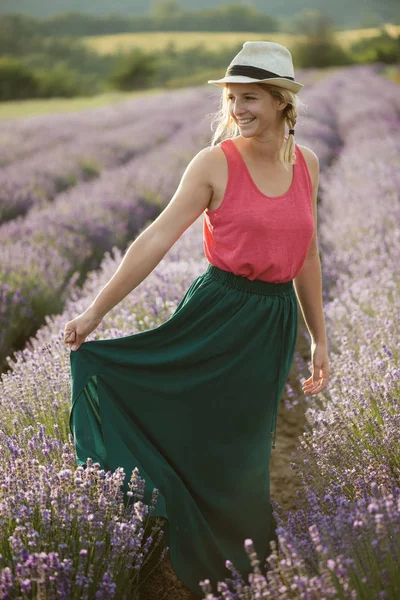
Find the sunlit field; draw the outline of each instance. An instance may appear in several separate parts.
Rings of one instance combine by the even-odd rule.
[[[205,86],[147,95],[145,113],[142,98],[131,95],[111,105],[76,104],[74,111],[0,122],[0,597],[7,599],[157,600],[157,593],[149,580],[142,584],[155,545],[164,543],[161,562],[168,556],[168,541],[149,519],[153,509],[142,502],[140,473],[105,472],[99,463],[77,468],[68,423],[71,393],[69,351],[63,343],[64,324],[84,311],[116,270],[128,245],[167,206],[191,157],[211,141],[210,115],[217,107],[219,89]],[[198,595],[207,600],[271,600],[326,599],[395,600],[400,597],[400,241],[400,87],[370,66],[355,66],[319,75],[307,70],[298,80],[308,82],[301,94],[305,104],[296,123],[296,142],[314,149],[320,164],[318,227],[323,279],[323,299],[332,376],[328,389],[317,397],[302,395],[301,384],[310,374],[310,340],[303,323],[293,365],[278,414],[277,446],[271,462],[272,496],[279,546],[273,545],[267,563],[258,565],[251,542],[242,545],[255,572],[252,580],[242,580],[227,556],[225,581],[199,584]],[[117,338],[155,327],[169,319],[193,279],[205,270],[201,216],[181,237],[144,282],[108,313],[87,340]],[[120,489],[124,477],[131,481],[134,503],[124,508]],[[284,458],[291,471],[284,478],[277,470]],[[185,600],[185,592],[172,591],[166,600]],[[304,427],[293,416],[306,414]],[[287,442],[292,441],[294,454],[286,454]]]
[[[0,121],[23,118],[30,116],[53,113],[63,113],[74,112],[109,105],[137,97],[144,97],[166,91],[161,88],[160,89],[152,88],[153,89],[128,92],[116,91],[110,92],[89,97],[63,98],[36,99],[28,100],[17,100],[0,103]]]
[[[162,50],[169,44],[173,42],[179,50],[201,44],[203,44],[211,51],[220,50],[223,46],[230,47],[235,44],[243,44],[247,39],[248,41],[263,39],[283,44],[289,46],[294,41],[295,37],[289,34],[273,33],[262,34],[251,32],[178,32],[159,32],[125,33],[100,36],[90,36],[82,38],[86,45],[100,53],[105,54],[112,54],[116,52],[120,49],[125,51],[137,45],[144,50]]]
[[[256,41],[262,39],[282,44],[289,48],[296,42],[302,40],[304,36],[271,32],[263,34],[251,32],[146,32],[142,33],[128,33],[99,36],[90,36],[82,38],[87,46],[102,54],[113,54],[119,50],[126,51],[133,47],[139,47],[145,50],[162,50],[172,41],[179,50],[201,44],[211,50],[219,50],[224,46],[228,47],[237,44],[242,44],[246,41]],[[339,31],[336,34],[338,40],[347,49],[352,43],[361,39],[377,36],[381,33],[379,28],[364,29]],[[384,26],[387,32],[394,37],[400,35],[400,26],[388,24]]]

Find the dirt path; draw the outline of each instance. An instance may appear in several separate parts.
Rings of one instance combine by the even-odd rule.
[[[283,510],[294,509],[294,499],[296,495],[296,490],[300,488],[300,481],[291,469],[290,464],[293,460],[291,454],[295,452],[299,443],[298,438],[301,434],[306,423],[305,412],[305,403],[301,402],[296,406],[286,410],[283,400],[281,400],[278,415],[276,437],[276,447],[272,452],[270,466],[270,492],[272,497],[281,505]],[[300,312],[296,352],[305,359],[311,360],[310,347],[307,343],[302,332],[307,330]],[[299,384],[298,375],[294,373],[293,366],[288,378],[288,383]],[[305,375],[308,377],[311,373]]]

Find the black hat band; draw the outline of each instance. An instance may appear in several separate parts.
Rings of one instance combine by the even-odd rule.
[[[234,75],[241,75],[262,80],[262,79],[277,78],[282,78],[294,81],[294,78],[289,76],[281,76],[272,72],[256,67],[248,65],[234,65],[229,67],[226,73],[226,77]]]

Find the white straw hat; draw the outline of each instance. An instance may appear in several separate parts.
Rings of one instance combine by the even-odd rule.
[[[243,44],[242,50],[234,57],[229,66],[224,77],[218,80],[209,80],[208,83],[223,86],[227,83],[239,83],[264,82],[273,84],[276,86],[288,89],[297,94],[304,85],[294,80],[294,70],[291,53],[287,48],[277,43],[262,41],[248,41]]]

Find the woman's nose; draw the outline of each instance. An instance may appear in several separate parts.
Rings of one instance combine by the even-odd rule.
[[[242,115],[243,113],[244,115],[244,108],[242,104],[236,101],[235,101],[233,105],[233,114],[237,117]]]

